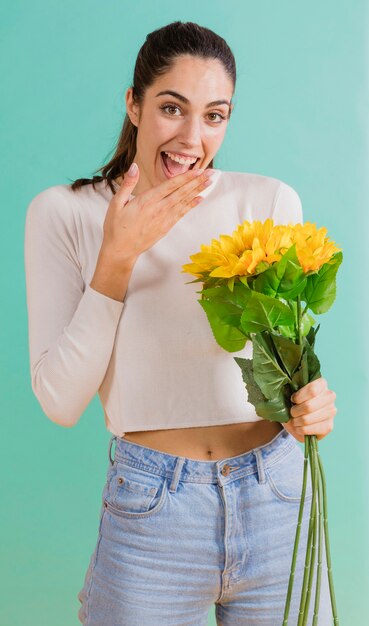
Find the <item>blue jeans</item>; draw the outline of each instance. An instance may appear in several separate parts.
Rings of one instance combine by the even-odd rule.
[[[215,604],[217,626],[282,626],[302,487],[304,453],[296,439],[283,428],[269,443],[242,454],[216,461],[201,461],[169,454],[112,436],[110,441],[107,479],[103,490],[97,543],[86,573],[83,587],[78,594],[80,623],[88,626],[207,626],[209,610]],[[312,490],[309,468],[305,502],[288,624],[297,626],[303,576]],[[318,626],[331,626],[332,619],[325,550],[324,544]],[[311,624],[314,606],[316,571],[314,574],[307,625]],[[113,461],[111,451],[114,439],[116,443]]]

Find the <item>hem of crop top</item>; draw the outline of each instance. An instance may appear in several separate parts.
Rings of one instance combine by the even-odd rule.
[[[182,428],[204,427],[208,427],[229,424],[249,423],[253,423],[259,421],[266,421],[265,419],[259,416],[255,416],[252,420],[241,419],[237,420],[238,419],[232,418],[227,420],[217,421],[217,423],[206,424],[200,423],[189,424],[187,423],[177,424],[174,426],[169,427],[168,423],[164,424],[155,425],[148,427],[148,424],[137,424],[134,429],[130,430],[125,430],[124,434],[131,432],[141,431],[162,430],[170,430]],[[117,433],[116,433],[108,427],[107,430],[117,437],[123,436]]]

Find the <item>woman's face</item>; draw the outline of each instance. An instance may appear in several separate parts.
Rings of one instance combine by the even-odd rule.
[[[133,192],[135,196],[162,182],[187,170],[190,164],[192,168],[206,168],[221,146],[228,123],[228,115],[233,107],[230,103],[233,92],[233,84],[220,61],[213,59],[201,59],[195,56],[187,55],[178,57],[172,69],[157,79],[146,91],[143,104],[141,108],[132,101],[132,88],[127,89],[126,98],[127,112],[132,122],[137,128],[137,141],[134,161],[138,164],[140,172],[139,180]],[[166,151],[171,155],[187,159],[186,163],[179,163],[162,153]],[[195,156],[198,160],[192,165]],[[162,93],[168,91],[177,93]]]

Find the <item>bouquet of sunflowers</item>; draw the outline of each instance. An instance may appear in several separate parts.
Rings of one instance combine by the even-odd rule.
[[[243,221],[231,235],[220,235],[219,240],[213,239],[211,245],[201,244],[201,251],[190,256],[192,263],[183,265],[182,271],[197,276],[193,282],[203,282],[199,302],[206,314],[216,341],[225,351],[236,352],[243,348],[247,340],[252,340],[253,359],[234,358],[241,370],[250,401],[254,406],[257,414],[267,420],[286,422],[290,420],[291,395],[312,380],[321,377],[319,360],[314,351],[315,336],[320,326],[314,327],[315,320],[308,310],[317,315],[326,312],[334,302],[336,293],[336,274],[342,259],[342,251],[326,236],[327,229],[308,222],[301,224],[274,225],[270,218],[263,223],[259,221]],[[333,585],[329,545],[327,505],[325,478],[315,435],[305,435],[304,469],[301,499],[283,625],[287,625],[305,496],[309,459],[313,492],[298,626],[305,626],[308,614],[315,559],[317,527],[318,531],[318,559],[313,626],[317,620],[320,592],[323,532],[325,539],[330,593],[334,624],[339,625]]]

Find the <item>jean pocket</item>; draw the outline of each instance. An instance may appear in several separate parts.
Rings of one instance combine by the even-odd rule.
[[[168,492],[167,479],[165,476],[155,474],[136,468],[124,463],[115,461],[108,475],[108,479],[107,488],[104,495],[104,506],[113,513],[121,516],[130,518],[135,517],[148,517],[157,513],[163,507]]]
[[[270,466],[265,468],[265,472],[269,486],[276,497],[282,501],[296,503],[301,500],[303,480],[304,464],[304,454],[298,444],[296,443],[283,457]],[[305,496],[305,500],[312,499],[312,485],[310,464],[308,464]]]

